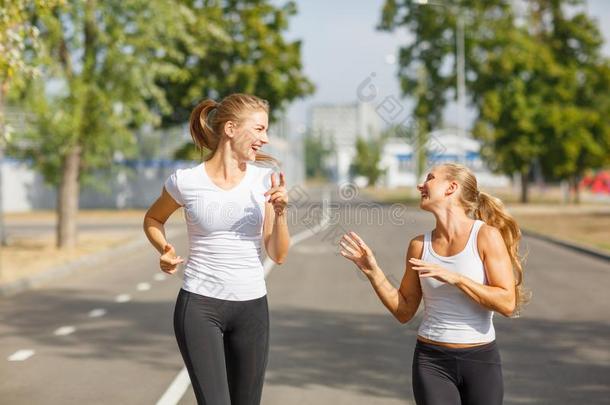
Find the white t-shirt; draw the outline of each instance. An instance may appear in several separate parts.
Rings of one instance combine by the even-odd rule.
[[[203,163],[191,168],[178,169],[167,178],[164,184],[166,190],[184,209],[189,239],[189,252],[184,273],[183,290],[223,300],[241,301],[259,298],[266,294],[261,245],[265,206],[265,193],[271,186],[270,176],[274,169],[248,162],[246,173],[239,184],[228,190],[224,190],[213,183],[207,174]]]

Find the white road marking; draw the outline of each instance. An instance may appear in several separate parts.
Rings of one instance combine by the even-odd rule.
[[[155,281],[163,281],[167,279],[167,277],[166,275],[161,273],[156,273],[158,274],[155,274],[153,278],[154,278]]]
[[[131,300],[131,296],[128,294],[121,294],[117,296],[116,295],[115,302],[120,303],[122,303],[127,302]]]
[[[62,326],[54,331],[54,335],[59,336],[65,336],[71,334],[76,331],[76,328],[73,326]]]
[[[184,395],[190,384],[190,379],[186,368],[182,368],[182,369],[170,385],[163,395],[156,403],[156,405],[173,405],[177,404]]]
[[[172,382],[163,395],[155,405],[177,405],[190,385],[190,381],[187,370],[183,367],[182,369]],[[323,214],[321,222],[314,227],[301,232],[291,238],[291,246],[292,246],[312,236],[321,231],[328,226],[330,219],[330,213],[328,212],[330,200],[330,192],[325,189],[322,196],[323,206]],[[267,256],[263,263],[265,279],[269,275],[275,263]]]
[[[102,316],[106,315],[107,311],[105,309],[101,308],[96,308],[98,309],[94,309],[89,312],[88,316],[92,318],[102,317]]]
[[[147,291],[151,289],[151,287],[150,283],[144,282],[140,283],[138,283],[136,288],[137,288],[138,291]]]
[[[27,349],[23,349],[17,351],[11,355],[6,359],[9,361],[22,361],[26,360],[35,354],[34,350]]]

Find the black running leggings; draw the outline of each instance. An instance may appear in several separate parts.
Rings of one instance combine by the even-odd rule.
[[[269,319],[266,295],[257,299],[245,301],[228,301],[200,295],[181,289],[178,295],[174,313],[174,329],[178,345],[188,371],[198,404],[203,405],[259,405],[268,355],[269,339]]]
[[[500,355],[495,341],[483,345],[467,348],[451,349],[417,340],[412,366],[413,380],[413,391],[417,405],[501,405],[503,400],[503,382]]]

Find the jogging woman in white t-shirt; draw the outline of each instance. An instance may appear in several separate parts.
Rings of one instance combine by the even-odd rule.
[[[434,215],[437,224],[433,230],[411,240],[407,250],[404,276],[398,289],[393,287],[379,267],[371,250],[359,236],[351,231],[341,239],[341,254],[353,262],[367,276],[379,298],[387,308],[402,324],[413,318],[423,297],[424,305],[423,318],[419,327],[412,367],[413,391],[417,405],[497,405],[502,403],[503,395],[502,367],[492,320],[493,312],[498,312],[505,316],[511,316],[522,301],[521,285],[523,270],[518,252],[521,233],[515,220],[506,213],[500,200],[478,190],[476,178],[467,167],[457,164],[444,164],[433,168],[418,189],[421,194],[420,207]]]
[[[190,119],[190,133],[197,147],[211,151],[210,157],[197,166],[177,170],[166,179],[161,195],[145,214],[144,227],[148,239],[161,254],[160,267],[166,273],[173,274],[184,261],[166,239],[163,225],[173,211],[183,206],[189,238],[189,253],[184,272],[184,281],[177,298],[174,314],[174,328],[178,345],[188,371],[198,403],[220,405],[258,405],[260,401],[268,353],[269,335],[269,320],[263,267],[261,261],[263,243],[269,257],[280,265],[288,253],[290,241],[286,217],[288,199],[283,172],[277,180],[272,168],[253,163],[254,161],[275,162],[273,158],[258,151],[268,140],[267,135],[269,106],[265,100],[245,94],[232,94],[221,101],[205,100],[195,107]]]

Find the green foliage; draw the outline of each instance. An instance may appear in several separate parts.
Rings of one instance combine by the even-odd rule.
[[[315,135],[311,133],[307,133],[303,138],[304,146],[305,164],[306,178],[328,178],[328,173],[326,167],[326,161],[335,151],[333,145],[326,145],[321,134]]]
[[[482,154],[493,169],[509,174],[520,171],[526,178],[534,161],[539,160],[547,177],[558,179],[580,176],[587,167],[594,168],[609,164],[610,154],[610,63],[601,54],[602,38],[596,23],[580,10],[581,0],[535,0],[526,3],[527,9],[521,14],[514,7],[515,3],[507,0],[465,0],[446,4],[450,7],[423,6],[411,1],[386,0],[382,14],[381,29],[390,30],[406,27],[416,35],[414,41],[400,51],[400,73],[403,93],[416,96],[415,116],[432,129],[440,124],[441,114],[455,81],[454,68],[447,72],[446,62],[454,61],[456,15],[460,12],[465,22],[465,51],[467,87],[471,101],[479,114],[473,130],[475,136],[483,141]],[[423,67],[427,73],[427,92],[417,94],[417,68]]]
[[[192,109],[200,100],[209,97],[217,99],[234,92],[251,93],[268,100],[272,108],[272,121],[286,104],[300,97],[313,93],[314,86],[304,75],[302,70],[300,41],[288,41],[284,38],[289,18],[297,12],[295,1],[288,1],[284,6],[277,6],[270,0],[239,1],[179,0],[190,12],[189,18],[184,20],[186,35],[179,38],[164,59],[170,64],[179,68],[175,73],[159,80],[158,84],[162,87],[173,110],[172,114],[164,117],[164,124],[169,125],[186,121]]]
[[[206,149],[201,151],[196,148],[193,143],[186,143],[177,150],[176,150],[173,157],[178,160],[184,160],[201,161],[207,158],[207,157],[211,152]]]
[[[33,1],[15,0],[0,0],[0,83],[4,84],[11,81],[19,81],[30,77],[36,74],[36,67],[29,63],[27,56],[38,50],[39,45],[38,41],[39,31],[31,22],[33,15],[47,13],[53,7],[62,2],[58,0],[37,0]]]
[[[33,22],[40,33],[42,53],[30,56],[30,62],[40,66],[41,76],[31,81],[21,95],[21,107],[36,116],[29,124],[29,129],[10,145],[10,153],[14,156],[31,159],[49,184],[59,185],[66,154],[77,145],[81,148],[78,180],[92,186],[100,171],[112,174],[112,162],[117,157],[133,157],[137,152],[135,131],[147,125],[183,123],[195,102],[207,95],[222,95],[234,92],[248,92],[267,98],[276,107],[313,91],[312,84],[301,74],[300,43],[285,41],[282,35],[287,25],[287,18],[295,12],[292,2],[283,7],[272,6],[269,1],[242,1],[132,0],[84,1],[72,0],[54,6],[51,14],[34,14]]]
[[[24,158],[31,158],[48,183],[58,186],[66,154],[76,146],[81,148],[79,171],[79,181],[95,186],[92,172],[111,167],[116,154],[126,157],[133,156],[136,150],[133,130],[147,123],[159,123],[159,113],[168,107],[161,90],[155,83],[156,77],[166,74],[172,68],[155,56],[184,13],[182,9],[163,1],[128,0],[124,1],[85,2],[73,1],[54,7],[52,13],[36,15],[34,21],[40,33],[42,51],[34,61],[40,66],[41,76],[29,83],[23,94],[23,108],[37,117],[29,124],[29,130],[10,145],[11,154]],[[150,99],[155,101],[156,109],[150,108]]]
[[[368,185],[371,186],[375,185],[380,177],[385,174],[386,170],[378,168],[381,160],[384,143],[383,138],[369,140],[368,142],[361,137],[358,137],[355,144],[356,154],[352,164],[351,171],[356,175],[360,175],[366,177],[368,180]]]

